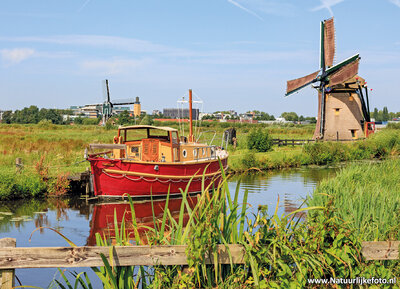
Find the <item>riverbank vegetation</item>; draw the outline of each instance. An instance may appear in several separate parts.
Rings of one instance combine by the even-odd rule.
[[[110,125],[104,127],[91,125],[76,125],[72,126],[56,125],[47,121],[42,121],[38,124],[0,124],[0,177],[0,188],[0,199],[39,196],[49,192],[56,195],[63,191],[68,184],[65,180],[70,175],[85,171],[88,166],[83,157],[84,149],[91,143],[111,143],[113,138],[116,134],[117,127]],[[222,132],[231,127],[235,127],[237,134],[236,147],[230,144],[227,148],[230,154],[229,165],[231,172],[242,172],[252,168],[257,168],[263,170],[297,167],[304,165],[327,165],[347,161],[370,159],[382,159],[392,156],[397,156],[400,152],[400,132],[394,124],[390,129],[383,129],[366,140],[350,142],[323,142],[311,143],[293,147],[289,146],[282,147],[270,146],[272,138],[289,139],[311,139],[314,129],[314,125],[302,125],[286,124],[278,125],[238,123],[203,122],[202,129],[197,131],[198,141],[222,145],[227,145],[221,139]],[[17,175],[15,166],[16,158],[22,158],[23,167]],[[178,123],[155,123],[155,125],[168,125],[180,128]],[[188,132],[188,124],[181,124],[184,131]]]
[[[377,163],[351,164],[337,173],[335,178],[322,181],[308,201],[309,206],[324,206],[331,205],[335,215],[349,225],[356,232],[360,239],[368,241],[400,240],[400,224],[399,220],[400,208],[400,160],[396,159]]]
[[[95,272],[106,288],[316,288],[308,279],[353,279],[357,277],[390,279],[400,275],[399,261],[366,261],[361,254],[361,243],[366,235],[359,233],[366,228],[362,224],[342,219],[340,203],[335,203],[336,194],[331,194],[335,179],[317,186],[316,195],[331,195],[321,205],[315,200],[316,206],[300,209],[287,215],[278,216],[277,209],[273,215],[268,215],[266,206],[259,206],[256,215],[248,214],[247,195],[246,191],[242,200],[238,199],[238,188],[235,193],[230,192],[225,179],[210,195],[205,188],[202,194],[197,196],[194,208],[189,204],[192,200],[185,190],[179,215],[174,218],[168,208],[167,200],[163,217],[159,219],[153,218],[153,227],[147,227],[146,239],[138,234],[143,228],[136,223],[134,209],[131,199],[132,224],[114,222],[116,227],[114,242],[97,234],[98,245],[132,245],[131,238],[137,246],[142,244],[159,245],[188,245],[187,254],[189,266],[120,267],[113,267],[113,261],[103,258],[104,268],[94,268]],[[346,184],[357,175],[359,180],[355,185],[367,184],[363,197],[357,194],[354,199],[361,197],[369,200],[375,193],[369,190],[389,183],[398,185],[398,178],[391,182],[389,177],[382,180],[372,179],[367,182],[371,174],[378,174],[384,170],[398,167],[400,161],[388,161],[379,165],[370,166],[370,171],[362,171],[363,166],[353,166],[343,169],[336,187]],[[218,244],[242,244],[245,249],[245,264],[207,265],[205,255],[215,258]],[[83,288],[89,288],[90,280],[84,276],[75,273],[74,282],[82,284]],[[59,281],[66,288],[73,288],[62,271],[63,281]],[[376,288],[399,288],[399,285],[387,284]],[[135,232],[131,237],[125,231],[128,226]],[[307,217],[301,220],[299,217],[304,211],[308,211]],[[378,231],[378,235],[384,239],[386,233]],[[184,222],[184,215],[188,216],[188,222]],[[378,202],[385,204],[384,198]],[[385,186],[381,191],[391,186]],[[365,210],[371,209],[366,205]]]

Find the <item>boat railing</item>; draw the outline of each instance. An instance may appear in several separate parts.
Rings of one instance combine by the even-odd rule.
[[[127,149],[127,146],[124,144],[89,144],[89,153],[86,147],[85,152],[85,158],[89,157],[87,156],[93,157],[101,155],[105,155],[113,153],[113,151],[111,150],[117,149],[124,150],[126,153]],[[95,153],[95,149],[102,149],[106,151],[104,151]]]
[[[194,150],[196,150],[196,155],[194,159],[197,161],[200,160],[204,160],[217,159],[217,153],[216,155],[217,147],[216,145],[211,145],[209,146],[205,146],[195,147]],[[204,148],[206,151],[206,156],[204,157],[199,157],[200,153],[200,149],[202,151]],[[210,151],[210,154],[208,154],[208,151]]]

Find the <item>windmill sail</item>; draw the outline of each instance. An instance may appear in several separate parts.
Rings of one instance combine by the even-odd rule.
[[[317,71],[315,72],[310,74],[306,76],[292,80],[287,81],[287,85],[286,96],[293,93],[302,88],[312,83],[317,81],[317,78],[316,78],[319,73],[319,71]]]
[[[329,76],[329,85],[332,86],[342,83],[353,77],[358,73],[359,63],[359,59],[356,59],[356,60],[344,66],[343,66]]]
[[[329,19],[324,21],[323,29],[324,35],[323,47],[324,55],[324,62],[326,67],[331,67],[333,64],[334,59],[335,55],[335,35],[334,22],[333,17]]]

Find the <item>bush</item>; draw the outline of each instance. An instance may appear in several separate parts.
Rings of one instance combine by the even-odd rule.
[[[84,118],[82,123],[85,125],[98,125],[99,123],[99,119],[95,118]]]
[[[269,134],[267,130],[264,130],[260,128],[251,131],[248,136],[247,141],[248,149],[253,150],[255,150],[259,152],[266,152],[270,150],[272,146],[272,139]]]
[[[43,119],[39,121],[38,124],[39,127],[45,129],[54,129],[56,128],[56,124],[55,126],[52,121],[47,119]]]
[[[241,158],[241,162],[245,169],[248,169],[253,167],[257,167],[258,165],[258,163],[254,152],[251,151],[244,154],[242,160]]]
[[[395,123],[391,122],[388,123],[386,128],[389,129],[400,129],[400,122]]]
[[[0,171],[0,200],[6,200],[24,198],[43,196],[43,195],[46,190],[46,184],[42,181],[38,175],[34,174],[24,173],[20,174],[16,174],[11,170],[9,171]]]

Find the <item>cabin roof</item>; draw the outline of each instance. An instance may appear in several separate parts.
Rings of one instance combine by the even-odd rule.
[[[177,131],[177,129],[169,127],[154,126],[148,125],[136,125],[132,126],[129,126],[119,127],[119,130],[126,129],[157,129],[167,131]]]

